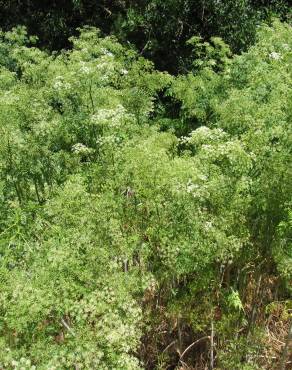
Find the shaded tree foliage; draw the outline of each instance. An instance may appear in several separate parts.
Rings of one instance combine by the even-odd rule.
[[[215,0],[152,0],[148,1],[122,0],[65,0],[57,1],[7,0],[1,0],[0,7],[1,28],[6,31],[19,24],[27,26],[29,33],[39,37],[41,45],[52,50],[70,47],[68,40],[69,36],[76,34],[76,28],[86,24],[100,28],[105,35],[112,33],[118,36],[120,40],[133,43],[141,54],[154,61],[157,68],[173,72],[182,71],[189,66],[185,64],[185,57],[189,55],[189,49],[186,45],[186,41],[193,36],[197,35],[208,41],[211,36],[220,36],[230,45],[232,50],[236,53],[246,49],[254,40],[256,29],[261,21],[270,19],[273,14],[281,16],[285,20],[289,20],[289,1],[284,0],[276,1],[229,0],[225,1]]]

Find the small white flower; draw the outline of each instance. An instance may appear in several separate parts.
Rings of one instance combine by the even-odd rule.
[[[128,70],[124,69],[123,68],[120,72],[124,75],[127,75],[128,74]]]

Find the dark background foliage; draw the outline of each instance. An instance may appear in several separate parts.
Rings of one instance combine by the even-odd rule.
[[[187,66],[184,61],[190,52],[185,42],[194,35],[199,35],[208,40],[212,36],[220,36],[230,45],[232,50],[237,53],[247,48],[254,40],[257,25],[263,20],[269,21],[274,14],[287,21],[289,17],[289,0],[262,0],[258,1],[250,0],[228,0],[224,1],[216,0],[114,0],[55,0],[51,1],[13,0],[1,0],[0,7],[1,28],[6,31],[19,24],[27,26],[29,34],[34,34],[38,36],[40,41],[40,46],[53,50],[71,47],[67,40],[71,35],[76,34],[76,28],[85,25],[99,27],[104,34],[114,33],[120,40],[133,43],[142,55],[153,60],[157,68],[169,71],[173,73],[184,71]]]

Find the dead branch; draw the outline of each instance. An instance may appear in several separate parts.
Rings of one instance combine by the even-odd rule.
[[[210,339],[210,336],[207,336],[203,337],[197,340],[187,347],[183,352],[180,357],[180,361],[186,353],[195,345],[201,341],[205,339]]]

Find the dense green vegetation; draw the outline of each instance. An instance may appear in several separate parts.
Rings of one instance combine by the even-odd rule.
[[[255,370],[289,366],[288,335],[292,307],[291,294],[292,262],[291,232],[292,216],[291,202],[292,30],[290,25],[276,20],[269,24],[257,25],[264,13],[247,1],[225,2],[215,13],[213,1],[198,1],[197,6],[204,6],[206,21],[203,26],[196,21],[175,38],[175,47],[169,46],[173,17],[167,13],[183,1],[150,1],[146,10],[134,3],[124,18],[104,1],[98,4],[115,18],[108,30],[85,26],[70,38],[71,48],[53,53],[37,46],[37,39],[28,35],[25,27],[19,26],[0,35],[0,369],[115,369],[119,370],[158,369],[192,369]],[[147,51],[160,68],[174,71],[175,75],[157,70],[156,65],[141,55],[141,45],[154,29],[158,30]],[[246,10],[245,23],[222,22],[226,16],[238,16],[239,5]],[[274,1],[269,7],[286,17],[288,4]],[[182,22],[188,24],[192,15],[190,1],[184,1],[186,8]],[[73,5],[85,11],[85,2],[75,1]],[[56,42],[52,36],[45,42],[47,49]],[[140,51],[125,42],[129,36]],[[66,19],[75,14],[64,7]],[[126,7],[121,2],[111,2],[113,7]],[[19,6],[19,1],[4,2],[10,6]],[[94,14],[106,23],[103,13]],[[103,36],[114,30],[117,36]],[[43,26],[44,35],[51,28]],[[226,30],[225,42],[220,38]]]

